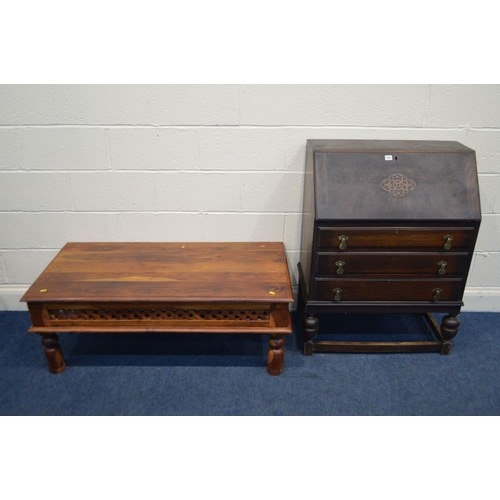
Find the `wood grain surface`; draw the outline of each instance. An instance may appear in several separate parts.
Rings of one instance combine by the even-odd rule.
[[[219,243],[132,243],[67,243],[20,300],[28,302],[64,302],[87,301],[130,302],[142,301],[177,302],[235,301],[240,302],[294,302],[283,242]]]

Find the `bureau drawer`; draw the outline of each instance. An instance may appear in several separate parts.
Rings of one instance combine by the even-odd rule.
[[[319,278],[314,280],[313,300],[334,302],[353,301],[425,301],[429,302],[450,301],[460,301],[462,298],[463,280],[459,278],[429,279],[341,279],[325,279]]]
[[[330,248],[345,251],[367,248],[426,248],[436,251],[450,251],[458,248],[463,249],[469,248],[473,241],[474,227],[417,228],[409,227],[382,227],[378,228],[346,227],[318,227],[317,247],[321,248]]]
[[[337,253],[317,252],[316,269],[317,274],[334,274],[344,277],[356,274],[426,274],[438,276],[446,276],[452,274],[464,275],[468,272],[469,254],[465,253],[439,252],[419,253],[409,252],[391,253],[345,252],[341,255]]]

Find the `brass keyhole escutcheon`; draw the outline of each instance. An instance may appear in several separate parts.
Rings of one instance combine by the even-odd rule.
[[[340,240],[339,249],[344,250],[346,249],[346,242],[348,239],[348,237],[344,235],[342,235],[337,238]]]
[[[447,262],[445,261],[442,261],[438,262],[438,264],[440,267],[438,271],[439,276],[440,275],[444,275],[446,273],[446,269],[445,268],[447,264]]]
[[[438,288],[436,288],[431,291],[434,293],[433,300],[434,302],[438,302],[440,299],[440,294],[442,291],[442,289]]]
[[[450,250],[451,248],[451,242],[453,239],[453,237],[449,235],[443,237],[443,240],[445,240],[444,249],[446,250]]]
[[[335,293],[334,297],[334,301],[340,302],[339,301],[341,300],[341,296],[340,294],[342,291],[342,289],[338,288],[334,288],[333,291]]]
[[[335,264],[337,267],[336,273],[339,275],[342,275],[344,272],[343,266],[345,265],[345,262],[341,261],[337,261]]]

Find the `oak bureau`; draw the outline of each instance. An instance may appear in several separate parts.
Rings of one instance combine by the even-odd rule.
[[[302,318],[303,352],[309,355],[316,351],[361,352],[435,351],[448,354],[460,323],[457,317],[463,304],[462,299],[481,219],[475,151],[456,142],[440,141],[396,141],[308,140],[307,145],[300,261],[298,265],[299,277],[298,308]],[[317,340],[318,313],[418,313],[423,315],[436,336],[436,340],[405,342],[346,342]],[[439,326],[432,316],[433,312],[446,313]]]

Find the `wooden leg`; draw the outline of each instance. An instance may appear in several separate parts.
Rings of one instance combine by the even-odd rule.
[[[285,338],[283,334],[271,334],[269,340],[268,358],[267,367],[267,372],[272,375],[279,375],[283,372],[284,352]]]
[[[318,319],[314,316],[305,314],[302,319],[303,331],[304,341],[303,354],[308,355],[312,355],[314,351],[313,339],[316,335],[319,327],[319,323]]]
[[[442,318],[441,327],[441,334],[445,340],[450,340],[457,334],[460,324],[459,318],[455,316],[447,315]]]
[[[459,318],[455,316],[448,315],[443,317],[440,328],[441,334],[444,340],[443,347],[440,354],[449,354],[452,345],[451,340],[458,332],[460,324]]]
[[[452,343],[449,341],[444,341],[441,347],[441,349],[440,354],[445,355],[449,354],[451,351]]]
[[[47,360],[49,371],[54,374],[62,373],[66,368],[66,364],[62,352],[60,345],[58,343],[58,334],[43,334],[41,340],[44,347],[44,352]]]

